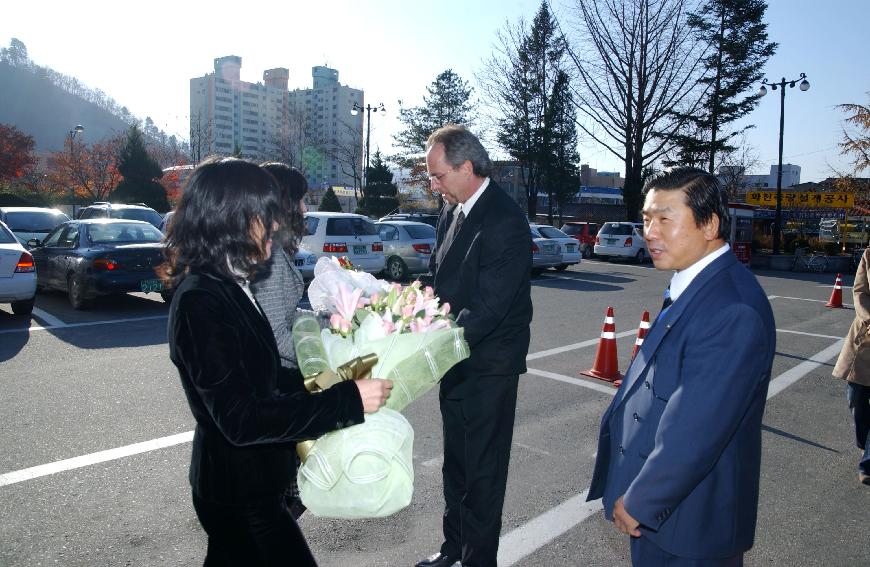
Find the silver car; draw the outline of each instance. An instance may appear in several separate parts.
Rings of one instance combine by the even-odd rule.
[[[532,242],[532,274],[538,274],[549,268],[558,268],[562,263],[562,257],[559,244],[554,240],[543,237],[538,230],[531,226],[530,227]]]
[[[580,250],[578,241],[564,232],[549,225],[532,224],[531,227],[538,232],[541,236],[555,241],[559,246],[562,263],[554,269],[561,271],[565,270],[568,266],[580,263],[582,254]]]
[[[69,220],[69,217],[58,209],[39,207],[1,207],[0,212],[0,221],[4,222],[22,244],[27,248],[27,241],[34,239],[43,240],[49,232],[57,226]]]
[[[403,280],[409,275],[427,272],[430,257],[435,247],[436,237],[435,229],[428,224],[420,222],[395,220],[397,221],[382,221],[375,223],[379,231],[380,238],[384,246],[384,253],[386,260],[385,272],[388,277],[397,281]]]

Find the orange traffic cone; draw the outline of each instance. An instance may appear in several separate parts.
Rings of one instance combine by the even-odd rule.
[[[829,300],[825,307],[832,308],[843,308],[842,297],[842,287],[841,274],[837,273],[833,291]]]
[[[633,352],[630,360],[634,359],[641,346],[650,327],[649,316],[649,312],[645,310],[643,313],[638,329],[637,336]]]
[[[623,379],[618,369],[617,348],[615,334],[614,311],[612,306],[607,308],[607,311],[594,363],[593,368],[581,373],[581,374],[610,382]]]

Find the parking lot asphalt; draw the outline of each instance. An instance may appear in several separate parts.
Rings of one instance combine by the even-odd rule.
[[[202,562],[206,541],[191,507],[187,473],[193,423],[166,345],[166,306],[156,294],[136,294],[102,301],[82,313],[70,309],[63,294],[39,295],[33,319],[23,320],[0,306],[0,418],[4,424],[0,461],[0,565],[190,565]],[[592,366],[606,308],[614,306],[620,370],[626,370],[642,310],[655,315],[670,276],[647,265],[586,261],[564,272],[548,272],[533,280],[534,315],[528,373],[521,378],[499,565],[540,566],[623,565],[628,563],[628,540],[603,519],[599,503],[583,504],[593,467],[599,419],[615,390],[609,384],[579,375]],[[850,565],[866,563],[866,526],[870,516],[870,489],[857,483],[857,457],[843,383],[829,377],[840,343],[855,313],[850,309],[827,309],[833,275],[755,272],[770,298],[776,318],[778,343],[770,395],[764,419],[761,494],[756,544],[747,557],[747,565]],[[415,430],[415,493],[411,506],[389,518],[361,521],[321,519],[305,514],[300,523],[320,564],[324,567],[410,565],[436,550],[441,540],[441,430],[436,391],[431,392],[404,411]],[[850,287],[845,287],[844,303],[851,304]]]

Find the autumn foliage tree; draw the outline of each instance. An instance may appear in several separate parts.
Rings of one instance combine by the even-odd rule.
[[[858,104],[842,104],[837,106],[838,109],[848,114],[843,131],[843,138],[840,144],[841,153],[852,158],[856,173],[870,167],[870,105],[866,106]]]
[[[32,137],[22,132],[12,125],[0,124],[0,182],[9,182],[23,178],[32,170],[36,163],[33,153],[35,142]]]
[[[107,200],[109,195],[121,179],[121,175],[117,167],[117,155],[122,139],[117,137],[89,145],[67,137],[64,150],[50,154],[48,161],[49,190],[57,196],[68,199],[71,197],[76,204]]]

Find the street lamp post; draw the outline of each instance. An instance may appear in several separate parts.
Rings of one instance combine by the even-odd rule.
[[[780,117],[778,163],[776,193],[776,206],[774,226],[773,245],[773,254],[778,255],[780,250],[782,211],[782,168],[783,146],[784,120],[785,87],[794,88],[796,82],[800,80],[799,87],[800,91],[807,91],[810,85],[806,78],[805,73],[801,73],[797,79],[789,80],[782,78],[780,82],[774,83],[764,79],[758,92],[758,96],[763,96],[767,94],[766,84],[770,86],[772,90],[780,89],[781,100]]]
[[[81,124],[75,126],[75,128],[69,131],[70,149],[70,171],[73,172],[74,152],[74,140],[77,134],[85,130]],[[75,218],[75,190],[74,185],[72,182],[70,186],[71,197],[72,217]]]
[[[371,112],[385,112],[385,105],[382,103],[373,107],[369,103],[364,107],[355,102],[351,110],[351,114],[355,116],[362,110],[366,110],[366,125],[365,160],[365,164],[363,174],[363,188],[367,187],[367,171],[369,167],[370,130],[370,122]]]

